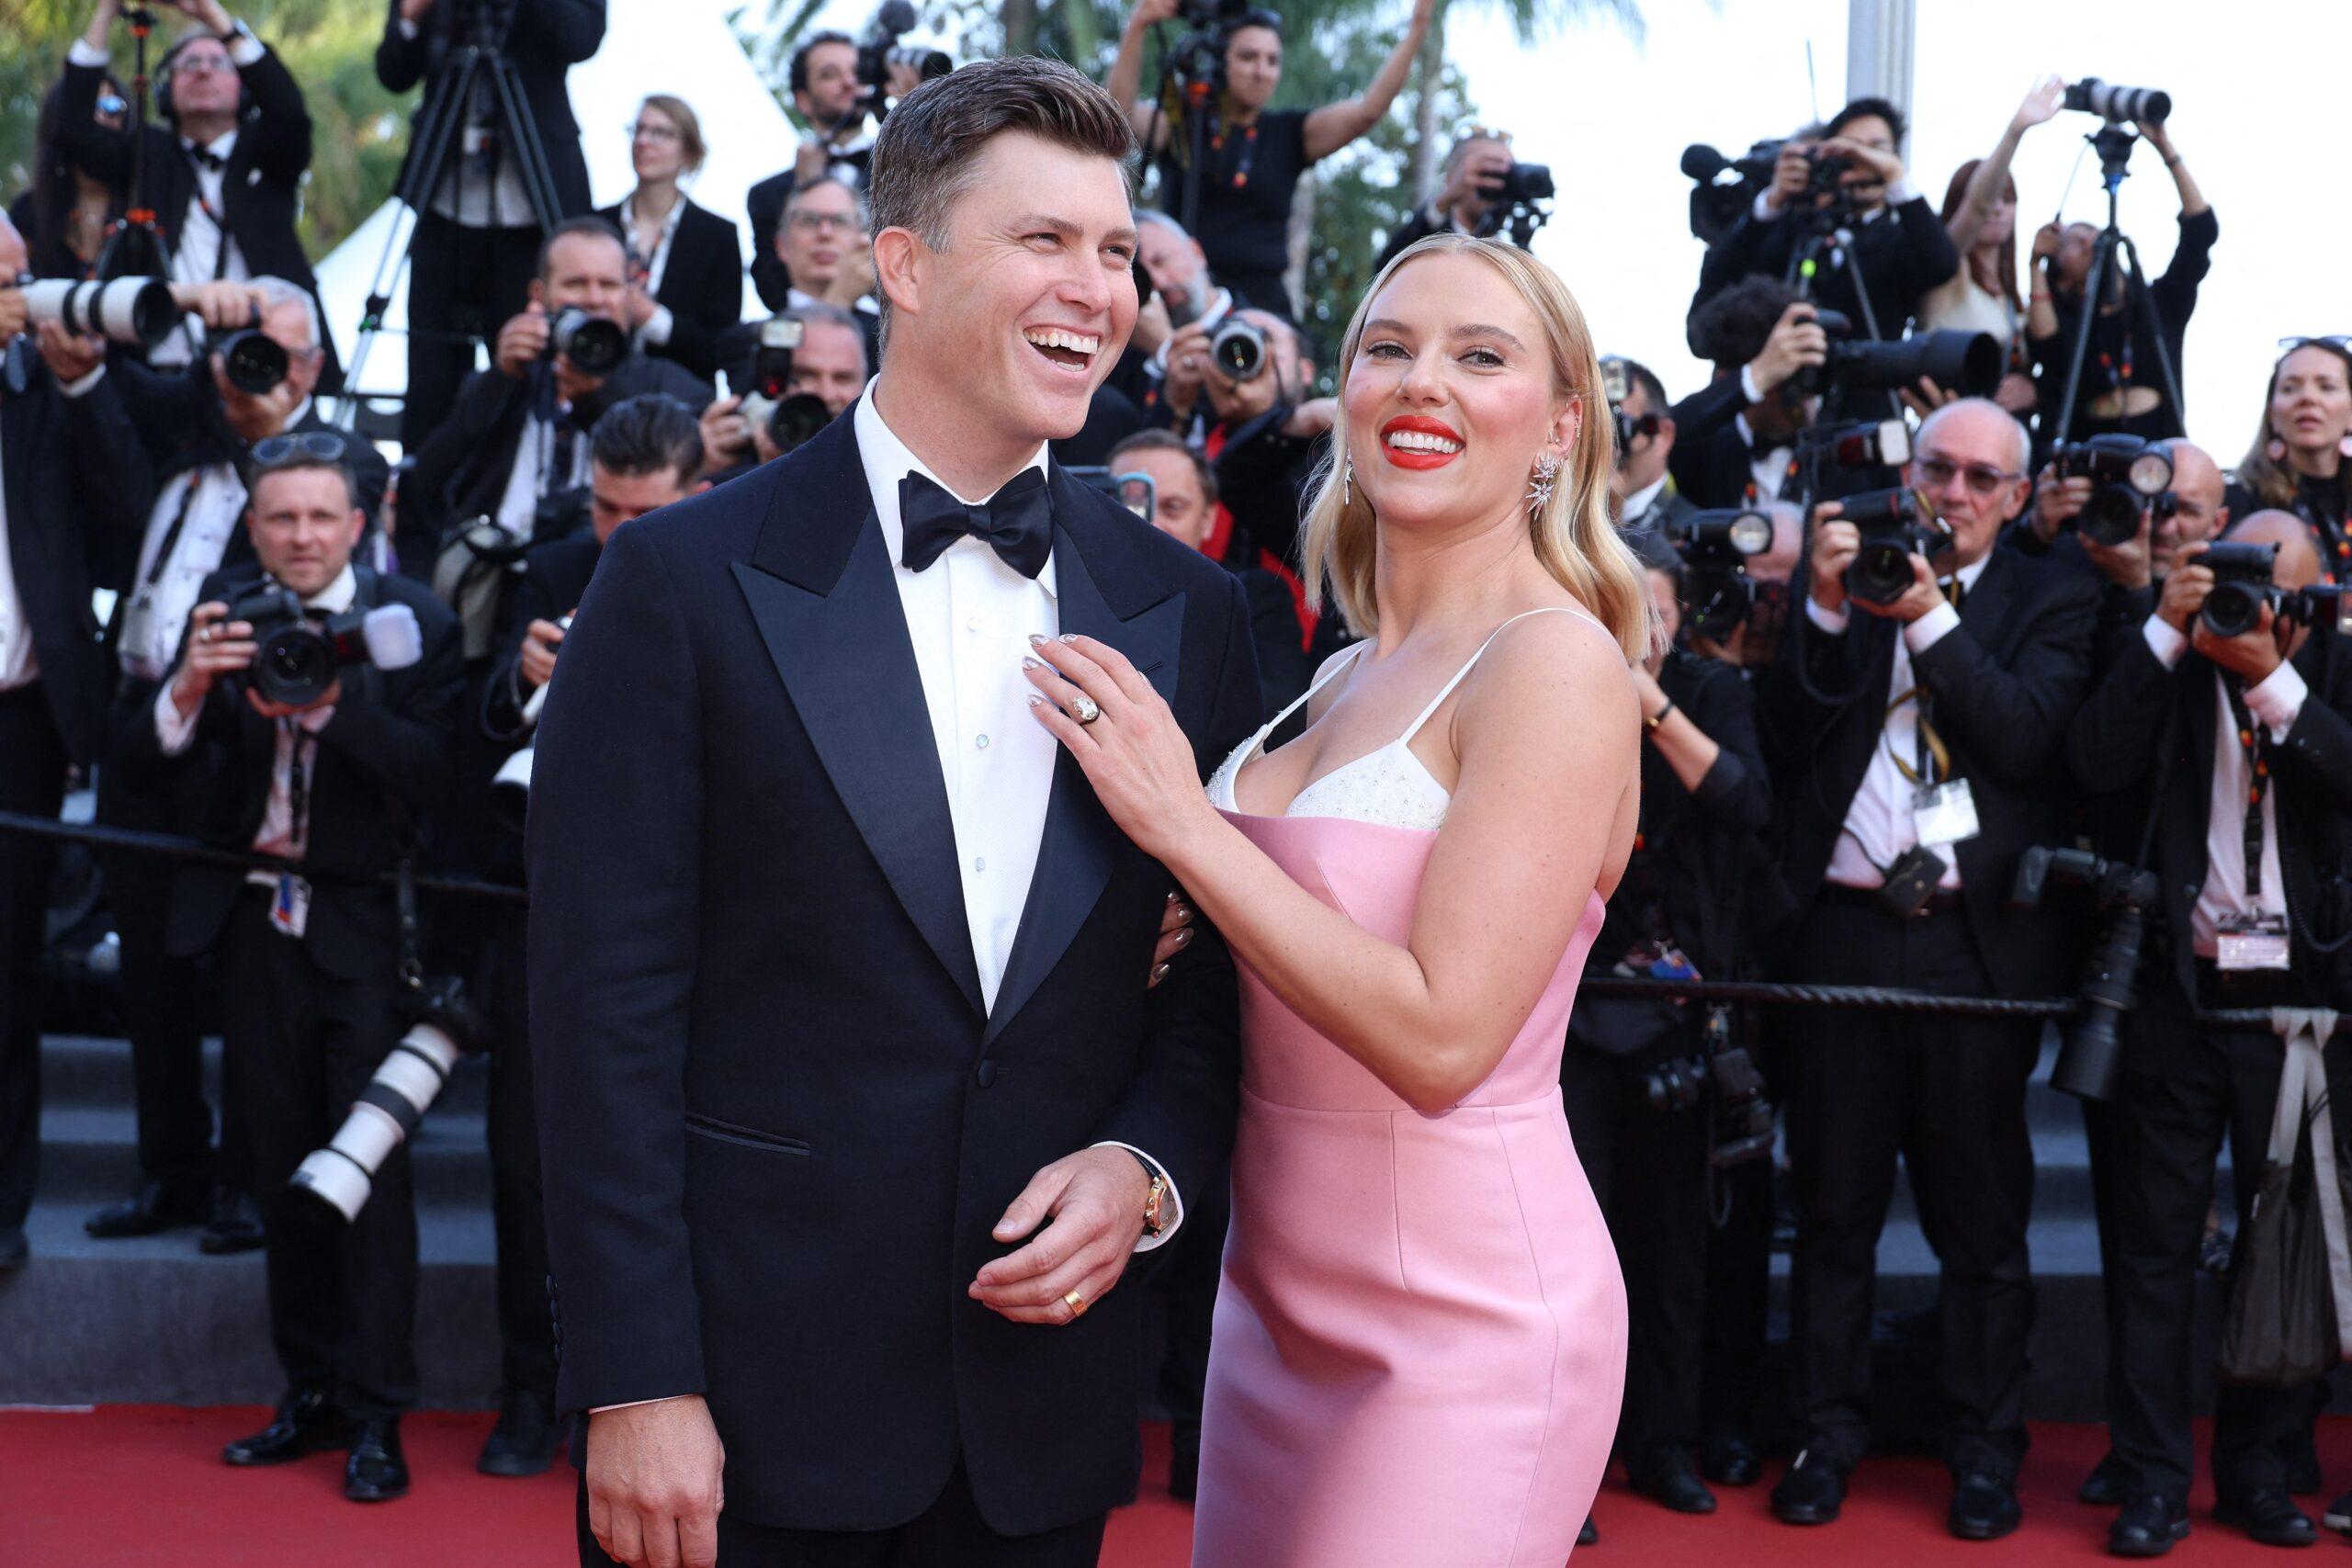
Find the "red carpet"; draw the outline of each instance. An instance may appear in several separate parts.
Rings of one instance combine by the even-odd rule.
[[[362,1508],[340,1498],[340,1456],[322,1455],[283,1469],[233,1473],[217,1462],[219,1446],[266,1421],[261,1409],[107,1406],[92,1413],[0,1411],[0,1560],[11,1564],[143,1568],[531,1568],[571,1564],[572,1475],[565,1467],[529,1482],[487,1480],[470,1467],[491,1419],[487,1415],[417,1415],[402,1429],[417,1489],[403,1502]],[[1578,1562],[1636,1564],[1732,1563],[1743,1568],[2098,1562],[2105,1515],[2075,1504],[2070,1494],[2103,1447],[2103,1431],[2090,1427],[2039,1427],[2023,1483],[2028,1524],[2016,1537],[1987,1546],[1954,1542],[1939,1528],[1946,1490],[1940,1465],[1929,1459],[1883,1460],[1865,1465],[1841,1523],[1825,1529],[1792,1530],[1769,1519],[1763,1488],[1726,1492],[1723,1512],[1704,1519],[1673,1516],[1611,1484],[1596,1512],[1603,1541]],[[1184,1568],[1190,1511],[1165,1497],[1166,1430],[1148,1427],[1145,1499],[1113,1517],[1104,1568]],[[2203,1489],[2193,1505],[2193,1536],[2172,1558],[2189,1564],[2278,1564],[2280,1557],[2210,1521]],[[2324,1423],[2321,1450],[2332,1487],[2352,1486],[2352,1419]],[[2315,1562],[2343,1548],[2324,1536]]]

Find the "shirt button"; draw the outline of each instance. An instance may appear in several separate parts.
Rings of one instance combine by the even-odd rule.
[[[978,615],[968,617],[966,624],[967,630],[976,633],[985,629],[985,620]]]
[[[976,874],[985,872],[987,863],[984,857],[975,857],[973,863],[973,869]]]
[[[985,733],[976,737],[976,749],[985,750],[989,746],[989,739]]]

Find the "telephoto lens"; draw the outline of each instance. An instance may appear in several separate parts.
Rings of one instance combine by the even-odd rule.
[[[1917,497],[1908,490],[1898,487],[1861,492],[1842,499],[1843,520],[1854,523],[1861,536],[1859,551],[1844,575],[1848,594],[1867,604],[1892,604],[1910,590],[1916,579],[1910,558],[1916,555],[1930,559],[1948,544],[1948,535],[1922,519]]]
[[[2168,95],[2162,90],[2110,85],[2095,78],[2086,78],[2066,87],[2063,106],[2069,110],[2096,114],[2111,121],[2129,120],[2142,125],[2165,122],[2169,117],[2171,102]]]
[[[102,283],[56,279],[37,280],[23,286],[29,322],[53,321],[73,333],[99,335],[115,342],[153,349],[175,329],[181,316],[167,285],[152,278],[124,277]]]
[[[212,348],[221,358],[224,376],[235,389],[252,396],[266,396],[286,380],[291,364],[286,349],[255,327],[247,327],[226,335]]]
[[[1235,381],[1250,380],[1265,371],[1269,359],[1267,333],[1254,322],[1237,316],[1228,318],[1214,335],[1211,342],[1212,360],[1223,373]]]
[[[564,355],[576,369],[587,375],[604,377],[616,370],[627,355],[628,344],[628,334],[618,324],[575,307],[564,307],[554,316],[549,337],[550,352]]]
[[[356,1220],[370,1196],[374,1180],[385,1159],[410,1136],[445,1087],[458,1057],[486,1050],[492,1032],[457,979],[442,976],[394,997],[407,1031],[384,1059],[329,1144],[305,1157],[288,1185],[321,1201],[348,1222]]]

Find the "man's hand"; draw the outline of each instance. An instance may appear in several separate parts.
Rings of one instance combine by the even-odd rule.
[[[546,684],[552,677],[560,647],[566,635],[563,627],[544,619],[535,619],[530,622],[519,650],[518,666],[521,680],[526,687],[535,688]]]
[[[2144,508],[2140,514],[2140,525],[2133,538],[2113,547],[2100,543],[2086,530],[2078,536],[2086,554],[2109,581],[2121,588],[2135,591],[2148,587],[2152,583],[2151,515]]]
[[[71,333],[56,321],[45,321],[39,326],[39,346],[53,378],[62,385],[81,379],[105,364],[106,342],[96,335]]]
[[[1839,137],[1825,142],[1821,149],[1824,153],[1847,158],[1852,164],[1852,171],[1844,178],[1847,184],[1878,184],[1891,187],[1904,178],[1905,169],[1900,158],[1891,152]]]
[[[1929,378],[1922,376],[1913,389],[1902,389],[1898,394],[1905,405],[1922,422],[1936,410],[1959,400],[1962,395],[1957,391],[1940,387]]]
[[[101,50],[108,48],[110,29],[121,11],[121,0],[97,0],[82,37],[83,41]]]
[[[1091,1307],[1117,1283],[1142,1233],[1149,1183],[1139,1162],[1123,1147],[1083,1149],[1039,1170],[994,1227],[993,1237],[1002,1245],[1023,1240],[1050,1220],[1027,1246],[983,1266],[967,1293],[1012,1321],[1038,1325],[1068,1325],[1080,1314],[1067,1298],[1073,1292]]]
[[[2284,660],[2276,637],[2274,607],[2267,602],[2261,605],[2258,622],[2245,632],[2231,637],[2217,637],[2199,618],[2190,633],[2191,647],[2220,667],[2239,676],[2249,686],[2269,677]]]
[[[1827,356],[1828,336],[1816,319],[1816,309],[1811,302],[1792,301],[1782,313],[1762,350],[1747,367],[1759,391],[1770,393],[1794,377],[1801,369],[1824,365]]]
[[[198,605],[190,616],[190,630],[186,655],[170,680],[171,701],[184,717],[195,714],[220,678],[250,668],[258,649],[250,623],[227,621],[228,604],[216,601]]]
[[[2013,370],[2004,374],[1996,388],[1993,400],[2006,411],[2022,418],[2030,413],[2038,407],[2038,389],[2030,376]]]
[[[1131,15],[1131,26],[1138,28],[1163,22],[1173,20],[1178,13],[1179,0],[1139,0]]]
[[[2030,514],[2030,526],[2045,546],[2053,542],[2065,526],[2081,513],[2092,492],[2092,481],[2086,475],[2059,479],[2052,465],[2047,465],[2036,479],[2034,505]]]
[[[2168,161],[2176,156],[2176,150],[2169,134],[2168,127],[2164,121],[2147,123],[2137,123],[2141,135],[2162,158]]]
[[[706,456],[704,473],[713,473],[727,466],[733,457],[751,445],[752,437],[749,423],[739,412],[743,400],[740,394],[717,400],[707,407],[697,421]]]
[[[1792,142],[1783,145],[1776,159],[1772,180],[1764,196],[1767,209],[1777,215],[1785,212],[1807,189],[1811,176],[1809,144]]]
[[[845,252],[837,273],[821,296],[825,300],[846,310],[854,309],[856,301],[872,291],[876,279],[872,249],[865,235],[861,235]]]
[[[2188,636],[2215,582],[2211,569],[2196,562],[2208,547],[2201,541],[2182,546],[2167,576],[2157,611],[2158,616],[2184,635]]]
[[[831,160],[832,151],[829,138],[822,131],[813,130],[801,141],[796,152],[794,167],[796,190],[811,185],[821,179]]]
[[[885,82],[885,96],[894,102],[902,99],[922,85],[923,79],[919,70],[914,65],[892,59],[886,66]]]
[[[1811,550],[1812,574],[1811,598],[1822,611],[1832,615],[1845,613],[1848,598],[1843,576],[1858,555],[1860,539],[1858,526],[1842,519],[1842,504],[1832,501],[1817,507]]]
[[[1147,988],[1156,987],[1167,976],[1173,958],[1189,945],[1193,938],[1192,924],[1194,917],[1192,908],[1184,900],[1180,890],[1171,890],[1167,897]]]
[[[1468,156],[1447,176],[1432,205],[1438,214],[1451,218],[1464,199],[1476,199],[1483,204],[1492,201],[1496,186],[1508,176],[1513,159],[1509,149],[1489,145]]]
[[[1311,439],[1328,433],[1335,426],[1338,415],[1338,400],[1336,397],[1319,397],[1306,400],[1297,404],[1283,425],[1281,434],[1295,439]]]
[[[255,690],[248,688],[245,694],[249,704],[259,716],[273,720],[288,717],[316,709],[333,707],[342,699],[339,677],[317,698],[311,702],[300,705],[287,705],[265,698]]]
[[[0,342],[6,342],[24,333],[28,329],[29,319],[28,305],[23,288],[12,286],[0,286]]]
[[[714,1568],[718,1558],[717,1519],[723,1507],[724,1450],[702,1395],[684,1395],[591,1414],[585,1481],[590,1532],[607,1555],[630,1568]]]
[[[266,298],[252,285],[229,281],[215,281],[192,284],[175,283],[168,286],[175,303],[183,310],[198,315],[210,332],[235,331],[256,323]]]
[[[1916,554],[1908,557],[1914,571],[1914,581],[1896,600],[1887,604],[1860,599],[1854,602],[1865,613],[1907,625],[1919,619],[1939,605],[1947,603],[1931,565],[1923,558]]]
[[[248,393],[235,387],[228,378],[224,356],[217,351],[208,358],[216,389],[220,398],[225,417],[234,432],[249,445],[286,430],[294,410],[307,395],[299,390],[294,378],[288,376],[263,393]]]
[[[1148,356],[1172,335],[1173,330],[1164,297],[1155,292],[1153,298],[1139,309],[1130,340],[1131,347]]]
[[[1210,358],[1208,329],[1196,321],[1177,330],[1168,341],[1164,390],[1169,406],[1180,418],[1191,416],[1204,387]]]
[[[167,0],[174,8],[216,34],[227,34],[233,27],[233,20],[218,0]]]
[[[494,343],[494,362],[501,373],[513,379],[525,379],[531,368],[545,354],[550,340],[551,325],[547,316],[536,308],[527,308],[503,323]]]
[[[607,378],[600,375],[593,375],[580,368],[567,355],[558,353],[553,361],[553,383],[558,399],[562,402],[575,404],[605,386]]]
[[[652,296],[639,284],[632,283],[628,287],[624,310],[625,323],[632,333],[641,329],[650,321],[659,307]]]

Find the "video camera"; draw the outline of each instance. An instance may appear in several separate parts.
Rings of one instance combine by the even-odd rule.
[[[2054,446],[2052,458],[2052,469],[2057,478],[2087,478],[2095,487],[2075,524],[2082,534],[2103,546],[2115,547],[2128,543],[2139,535],[2142,511],[2165,491],[2173,477],[2173,463],[2162,446],[2131,434],[2109,433]]]
[[[2119,1023],[2136,1003],[2134,978],[2140,961],[2146,915],[2158,902],[2161,888],[2154,872],[2101,858],[2077,849],[2036,847],[2024,851],[2017,867],[2010,897],[2011,908],[2022,910],[2040,908],[2052,883],[2091,888],[2095,907],[2110,916],[2098,945],[2087,963],[2081,993],[2086,1014],[2066,1031],[2052,1077],[2052,1086],[2084,1099],[2104,1102],[2112,1097],[2120,1068]]]
[[[1600,360],[1603,388],[1609,406],[1616,464],[1622,468],[1630,458],[1632,443],[1638,437],[1656,435],[1660,426],[1660,412],[1653,410],[1637,418],[1628,415],[1622,406],[1634,389],[1625,360],[1610,355]]]
[[[752,363],[752,389],[744,393],[740,412],[748,422],[764,428],[769,442],[780,454],[792,451],[824,428],[832,417],[823,401],[813,394],[791,392],[795,371],[795,355],[804,337],[804,322],[774,318],[761,324]]]
[[[1680,594],[1689,628],[1695,634],[1720,642],[1747,619],[1754,604],[1755,583],[1747,568],[1747,558],[1770,549],[1774,536],[1771,518],[1751,508],[1699,511],[1665,525],[1664,536],[1683,562]]]
[[[2062,106],[2068,110],[2096,114],[2111,122],[2128,120],[2141,125],[2164,123],[2169,117],[2171,103],[2168,94],[2161,90],[2109,85],[2096,78],[2086,78],[2066,86]]]
[[[1165,52],[1166,70],[1179,84],[1214,89],[1223,85],[1227,47],[1232,35],[1251,8],[1250,0],[1180,0],[1176,20],[1187,29]]]
[[[256,651],[251,667],[241,674],[264,699],[291,707],[313,705],[334,686],[345,666],[364,664],[389,671],[408,668],[423,659],[422,631],[413,610],[405,604],[389,604],[365,611],[352,610],[314,624],[300,596],[281,586],[267,583],[233,600],[226,619],[251,624]]]
[[[1754,206],[1757,197],[1773,184],[1780,157],[1793,138],[1758,140],[1739,158],[1729,157],[1709,144],[1690,144],[1679,162],[1682,173],[1696,183],[1690,200],[1689,222],[1692,235],[1712,247]],[[1814,147],[1803,149],[1809,168],[1805,192],[1795,206],[1798,210],[1816,215],[1835,227],[1854,215],[1842,181],[1852,166],[1851,159]]]
[[[1940,521],[1925,513],[1917,496],[1907,488],[1893,487],[1857,493],[1841,499],[1842,520],[1854,523],[1861,536],[1860,550],[1843,576],[1849,596],[1864,603],[1884,605],[1897,602],[1916,581],[1910,558],[1916,555],[1931,561],[1950,546],[1951,536]]]
[[[551,318],[548,354],[564,355],[575,368],[587,376],[606,377],[618,367],[628,352],[628,334],[619,324],[573,305],[559,309]]]
[[[1913,389],[1923,377],[1943,389],[1969,397],[1990,397],[1997,388],[2006,364],[2002,345],[1993,334],[1935,330],[1892,342],[1857,337],[1855,323],[1840,311],[1817,308],[1814,318],[1829,339],[1826,361],[1820,367],[1807,367],[1792,378],[1791,385],[1805,396],[1825,393],[1834,386],[1863,389],[1898,390]]]
[[[2318,584],[2297,590],[2281,589],[2273,582],[2278,547],[2272,544],[2226,541],[2210,545],[2193,562],[2211,570],[2216,581],[2204,601],[2199,618],[2205,628],[2217,637],[2233,637],[2258,627],[2263,607],[2269,604],[2276,618],[2317,626],[2332,606],[2335,631],[2352,635],[2352,599],[2345,586]]]
[[[394,1009],[406,1026],[403,1036],[387,1055],[330,1142],[303,1159],[288,1185],[325,1203],[346,1221],[355,1221],[371,1195],[373,1181],[385,1159],[413,1134],[422,1118],[442,1091],[459,1055],[483,1053],[492,1043],[492,1032],[457,978],[444,976],[400,989],[393,997]]]
[[[178,325],[181,314],[167,285],[151,277],[123,277],[106,282],[44,279],[22,285],[29,325],[53,321],[70,333],[100,335],[114,342],[152,349],[162,344]]]
[[[855,69],[859,83],[865,89],[866,111],[880,117],[887,96],[889,68],[895,64],[911,67],[922,81],[928,81],[951,73],[954,62],[944,51],[920,46],[900,46],[899,38],[917,26],[918,17],[910,0],[884,0],[858,45]]]
[[[1508,230],[1513,243],[1523,249],[1530,247],[1534,232],[1552,216],[1549,205],[1556,194],[1552,171],[1547,165],[1514,162],[1499,179],[1481,186],[1478,195],[1488,205],[1476,230],[1480,237],[1490,237]]]

